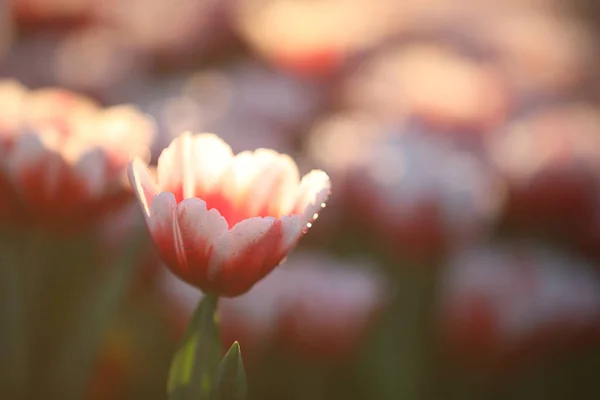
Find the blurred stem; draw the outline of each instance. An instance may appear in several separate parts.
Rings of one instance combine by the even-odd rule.
[[[91,294],[91,298],[86,298],[79,304],[82,308],[76,314],[78,318],[72,326],[61,339],[56,348],[58,354],[54,356],[55,368],[47,374],[50,398],[59,398],[63,400],[78,400],[84,398],[86,388],[94,366],[94,362],[106,330],[124,298],[139,264],[140,255],[147,241],[146,231],[133,235],[131,241],[115,264],[106,272],[102,283],[96,286],[97,290]],[[85,268],[79,264],[78,268]]]
[[[1,252],[0,257],[0,356],[2,363],[0,370],[0,394],[2,398],[23,398],[27,383],[28,366],[27,319],[27,313],[25,309],[24,294],[25,268],[19,260],[20,246],[22,238],[17,233],[0,237]]]
[[[439,276],[439,268],[419,268],[415,266],[397,266],[395,270],[396,274],[396,297],[382,318],[380,329],[376,332],[371,344],[371,352],[366,357],[365,373],[370,373],[374,391],[373,398],[394,400],[398,398],[407,399],[419,399],[436,398],[432,392],[436,383],[438,373],[435,368],[436,347],[435,328],[436,315],[437,287]]]

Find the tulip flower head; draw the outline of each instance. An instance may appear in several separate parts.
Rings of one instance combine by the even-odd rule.
[[[133,107],[125,105],[102,109],[93,100],[62,89],[50,88],[30,91],[13,81],[1,81],[0,86],[0,104],[6,105],[0,113],[0,184],[4,193],[12,193],[15,198],[13,206],[6,208],[5,216],[31,220],[36,223],[56,228],[86,225],[87,221],[98,218],[130,198],[131,192],[124,179],[125,171],[132,155],[139,156],[149,156],[148,146],[153,137],[154,127],[151,121]]]
[[[462,362],[494,368],[518,367],[578,344],[585,345],[589,339],[597,340],[600,315],[599,277],[597,271],[584,260],[568,253],[564,253],[529,243],[513,243],[501,245],[490,245],[473,248],[459,254],[450,261],[445,277],[441,304],[442,318],[441,330],[446,342],[447,350],[459,357]]]
[[[289,156],[265,149],[243,152],[234,156],[230,147],[214,134],[193,134],[186,132],[175,139],[159,158],[156,180],[142,160],[136,159],[131,163],[129,173],[130,181],[143,209],[150,232],[165,262],[176,276],[207,293],[229,297],[240,295],[248,290],[282,261],[318,216],[318,211],[324,206],[330,191],[330,179],[323,171],[315,170],[300,179],[296,164]]]

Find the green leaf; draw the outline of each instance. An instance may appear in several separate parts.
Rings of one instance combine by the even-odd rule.
[[[209,400],[221,356],[221,349],[215,313],[218,298],[214,296],[206,296],[199,304],[188,326],[178,350],[175,355],[172,362],[167,387],[170,400]]]
[[[235,341],[221,362],[218,370],[213,393],[212,400],[245,400],[247,393],[247,384],[239,343]]]

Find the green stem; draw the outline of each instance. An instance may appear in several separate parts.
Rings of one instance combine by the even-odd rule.
[[[212,295],[207,295],[200,302],[192,317],[173,360],[169,374],[168,387],[169,399],[174,400],[209,400],[222,354],[218,328],[218,324],[216,312],[219,297]]]
[[[84,308],[75,315],[80,316],[75,325],[56,347],[61,352],[55,357],[56,367],[48,376],[48,384],[53,395],[63,400],[78,400],[84,397],[88,382],[93,369],[95,359],[107,328],[123,300],[137,269],[140,264],[139,259],[140,254],[147,242],[147,236],[144,232],[133,236],[131,242],[115,265],[109,270],[102,283],[92,295],[91,300],[81,302]]]

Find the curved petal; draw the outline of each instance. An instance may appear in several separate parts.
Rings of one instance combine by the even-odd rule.
[[[223,197],[229,201],[235,211],[228,220],[231,226],[247,218],[257,216],[267,216],[278,217],[289,213],[293,207],[296,187],[299,181],[299,174],[296,164],[289,156],[267,149],[258,149],[253,152],[248,151],[240,153],[234,157],[223,177],[219,183]]]
[[[28,91],[27,88],[15,80],[9,79],[2,79],[0,82],[0,144],[9,140],[20,132],[20,127],[25,109],[26,100]]]
[[[215,290],[223,296],[232,297],[246,292],[258,281],[266,275],[281,262],[286,255],[287,250],[283,244],[285,239],[284,233],[285,229],[283,220],[270,217],[263,218],[255,217],[240,222],[215,244],[208,271],[208,276]]]
[[[187,260],[185,256],[181,234],[176,216],[177,203],[173,194],[168,192],[163,192],[154,197],[150,206],[150,214],[147,220],[150,232],[153,239],[158,248],[162,258],[174,273],[182,278],[182,271],[187,270]]]
[[[31,206],[35,205],[36,211],[43,212],[49,212],[57,214],[81,201],[85,191],[83,184],[72,171],[70,167],[59,153],[47,149],[37,135],[29,134],[23,134],[18,138],[7,161],[7,171],[22,199]],[[61,202],[62,197],[65,201]]]
[[[154,197],[156,196],[157,192],[155,183],[150,174],[147,166],[139,158],[135,158],[130,164],[128,171],[128,175],[130,183],[142,207],[146,218],[150,217],[150,206]]]
[[[232,157],[231,148],[223,141],[214,134],[199,134],[193,135],[189,132],[185,132],[174,140],[162,153],[158,161],[158,184],[161,191],[173,192],[178,201],[188,198],[196,197],[196,195],[205,193],[209,190],[219,181],[226,170]]]
[[[318,213],[325,205],[331,191],[331,182],[327,174],[320,170],[313,170],[303,177],[298,189],[295,208],[295,214],[302,216],[302,223],[310,228],[312,222],[318,217]]]
[[[137,156],[147,160],[149,156],[148,147],[156,135],[156,126],[154,120],[149,116],[145,115],[133,105],[118,105],[102,110],[98,115],[97,126],[94,133],[102,146],[108,148],[112,154],[120,160],[129,161],[129,156]]]
[[[196,198],[183,200],[177,207],[177,217],[179,228],[181,234],[182,246],[187,262],[187,269],[181,271],[184,280],[196,286],[205,291],[209,288],[208,273],[208,265],[212,254],[214,242],[227,233],[228,229],[227,221],[219,213],[216,209],[207,210],[206,204],[203,200]]]
[[[289,213],[293,205],[293,193],[299,182],[299,174],[298,169],[294,161],[287,155],[275,153],[263,153],[269,154],[264,162],[260,163],[261,167],[256,171],[256,175],[250,184],[248,190],[244,193],[247,216],[270,216],[277,217]],[[262,156],[257,151],[257,158]]]

